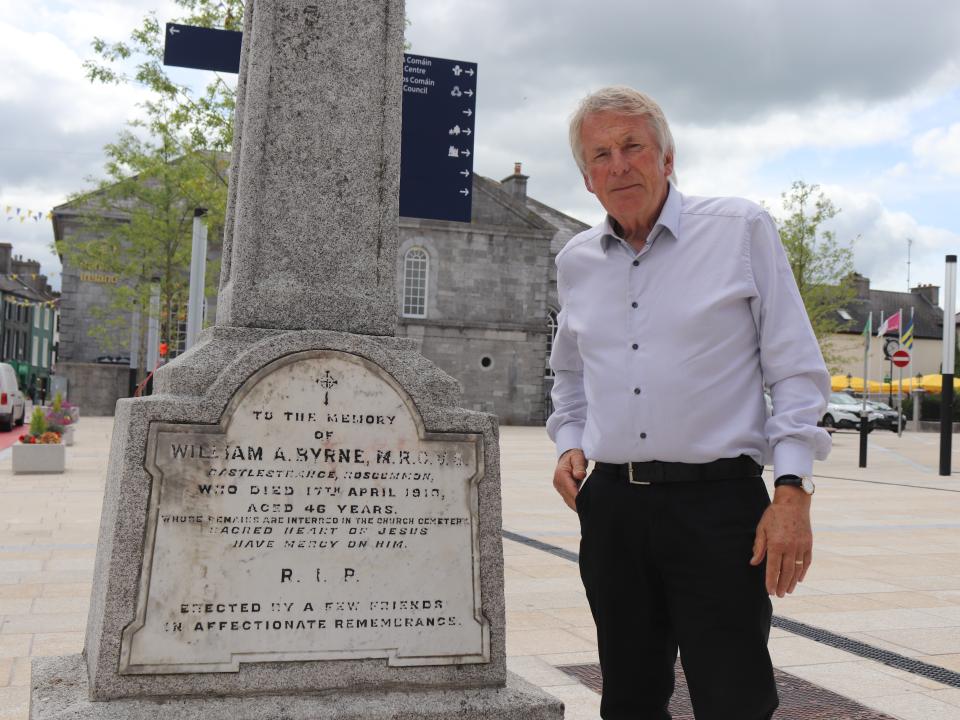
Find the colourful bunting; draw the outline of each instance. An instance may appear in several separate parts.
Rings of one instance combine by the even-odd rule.
[[[41,210],[36,211],[31,208],[18,207],[13,205],[3,205],[4,213],[8,221],[18,217],[21,223],[29,220],[33,222],[40,222],[45,219],[52,220],[53,216],[52,211],[45,212]]]

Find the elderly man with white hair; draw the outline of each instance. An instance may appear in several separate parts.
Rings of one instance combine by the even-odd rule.
[[[556,259],[561,310],[550,364],[556,375],[548,429],[559,456],[553,484],[566,503],[578,513],[581,526],[580,569],[597,632],[603,678],[602,717],[608,720],[667,720],[678,649],[697,720],[768,720],[779,704],[767,645],[772,611],[769,595],[792,593],[811,565],[813,543],[810,516],[813,460],[827,457],[830,437],[817,426],[829,393],[829,377],[773,220],[760,206],[743,199],[684,196],[674,187],[674,141],[662,110],[650,97],[627,87],[607,87],[584,98],[570,122],[570,144],[585,183],[608,213],[601,224],[572,238]],[[775,487],[772,503],[761,476],[762,465],[773,462]],[[767,413],[763,386],[770,388],[774,413]]]

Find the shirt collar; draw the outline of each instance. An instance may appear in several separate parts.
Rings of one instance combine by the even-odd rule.
[[[672,184],[668,184],[668,195],[658,218],[650,234],[650,244],[660,235],[661,229],[669,230],[673,237],[679,239],[679,224],[682,201],[682,195]],[[615,231],[612,218],[607,214],[602,225],[601,245],[605,253],[612,243],[625,242]]]

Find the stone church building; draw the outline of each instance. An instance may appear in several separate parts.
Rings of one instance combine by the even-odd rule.
[[[557,299],[554,257],[569,239],[588,226],[526,195],[528,178],[517,163],[512,174],[499,182],[474,174],[472,220],[467,223],[400,217],[397,271],[398,335],[415,339],[421,352],[463,385],[463,407],[495,413],[503,424],[542,424],[549,410],[550,373],[547,360],[556,323]],[[103,348],[89,336],[90,306],[106,303],[107,284],[118,280],[72,268],[64,254],[59,363],[75,383],[98,370],[103,377],[103,359],[121,360],[113,366],[126,373],[121,359],[131,357],[129,342]],[[81,228],[76,207],[66,204],[53,209],[56,244],[77,240]],[[123,383],[119,380],[102,384],[102,410],[110,413]],[[215,259],[220,251],[211,232],[208,256]],[[208,299],[206,324],[213,323],[215,309]]]

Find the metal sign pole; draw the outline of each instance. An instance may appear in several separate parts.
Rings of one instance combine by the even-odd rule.
[[[151,291],[149,303],[147,354],[145,369],[148,375],[155,370],[159,362],[159,350],[161,323],[160,312],[161,304],[160,300],[161,290],[160,277],[154,277],[151,283]]]
[[[203,208],[196,208],[194,212],[190,278],[185,349],[190,349],[195,343],[202,328],[205,281],[205,267],[207,244],[207,229],[204,217],[207,211]]]
[[[953,418],[953,383],[955,356],[955,317],[956,271],[957,255],[946,255],[946,262],[943,316],[943,335],[941,417],[940,467],[938,472],[942,476],[949,476],[951,472],[951,465]]]
[[[872,310],[868,315],[867,324],[865,330],[866,342],[864,356],[864,385],[860,418],[859,467],[863,468],[867,467],[868,434],[867,425],[868,414],[866,409],[867,395],[869,387],[869,358],[870,344],[872,332]]]
[[[897,417],[898,437],[902,437],[903,427],[903,415],[902,411],[903,399],[903,367],[899,367],[899,374],[898,398],[897,409]]]

